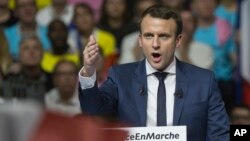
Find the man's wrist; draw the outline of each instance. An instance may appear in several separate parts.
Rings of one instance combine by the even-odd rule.
[[[92,71],[93,73],[90,73],[90,71],[87,71],[85,67],[81,70],[80,74],[81,76],[86,77],[91,77],[94,73],[95,71]]]

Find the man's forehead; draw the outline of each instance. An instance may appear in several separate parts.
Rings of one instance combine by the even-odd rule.
[[[152,17],[153,16],[149,17],[146,17],[142,20],[141,25],[141,29],[145,29],[143,28],[149,29],[149,24],[152,25],[157,26],[154,28],[161,27],[159,28],[163,27],[165,28],[167,27],[176,28],[177,26],[175,20],[173,18],[165,19],[156,17]],[[164,26],[167,25],[169,26]]]
[[[156,16],[152,16],[149,14],[146,15],[146,16],[142,18],[141,24],[144,23],[142,22],[146,20],[144,19],[151,21],[156,20],[169,21],[176,21],[174,19],[170,17],[168,18],[164,18]]]

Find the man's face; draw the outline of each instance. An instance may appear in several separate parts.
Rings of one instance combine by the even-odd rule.
[[[36,6],[34,0],[17,0],[17,4],[16,2],[17,6],[16,4],[17,8],[16,11],[19,19],[21,20],[19,21],[22,21],[26,23],[34,22],[35,20],[36,13],[37,11]]]
[[[30,39],[26,41],[25,41],[21,44],[20,51],[20,59],[22,64],[26,66],[35,66],[39,65],[43,55],[43,52],[41,44],[36,40],[34,39]]]
[[[177,38],[176,36],[176,32],[177,28],[176,23],[173,18],[168,20],[158,18],[150,17],[152,16],[148,15],[143,18],[143,19],[141,23],[141,33],[139,39],[139,43],[140,47],[142,47],[143,52],[151,66],[156,69],[160,71],[164,70],[171,62],[173,60],[174,56],[175,48],[179,45],[181,37],[181,35],[180,34]]]

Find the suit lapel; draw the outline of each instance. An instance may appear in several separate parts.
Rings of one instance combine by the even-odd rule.
[[[143,61],[139,62],[139,63],[135,71],[133,79],[135,81],[132,81],[133,85],[133,93],[135,97],[136,107],[139,114],[140,120],[140,126],[146,126],[147,108],[147,80],[145,64],[145,58]]]
[[[180,61],[176,59],[176,88],[175,92],[177,95],[175,95],[174,110],[173,126],[174,125],[178,125],[179,123],[180,118],[183,107],[184,102],[187,96],[188,80],[187,76],[185,74],[185,70],[182,68],[184,67],[183,65]],[[180,96],[177,96],[178,94]]]

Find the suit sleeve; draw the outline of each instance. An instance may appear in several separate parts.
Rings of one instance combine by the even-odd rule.
[[[109,69],[109,73],[107,79],[100,88],[98,88],[96,82],[94,87],[86,89],[81,89],[79,86],[79,98],[81,106],[81,110],[85,113],[92,115],[101,116],[113,116],[117,114],[117,87],[115,73],[114,68]]]
[[[209,141],[229,141],[229,119],[224,106],[224,102],[223,101],[216,82],[215,79],[214,75],[212,75],[211,78],[209,98],[208,105],[208,110],[207,129],[207,134]]]

